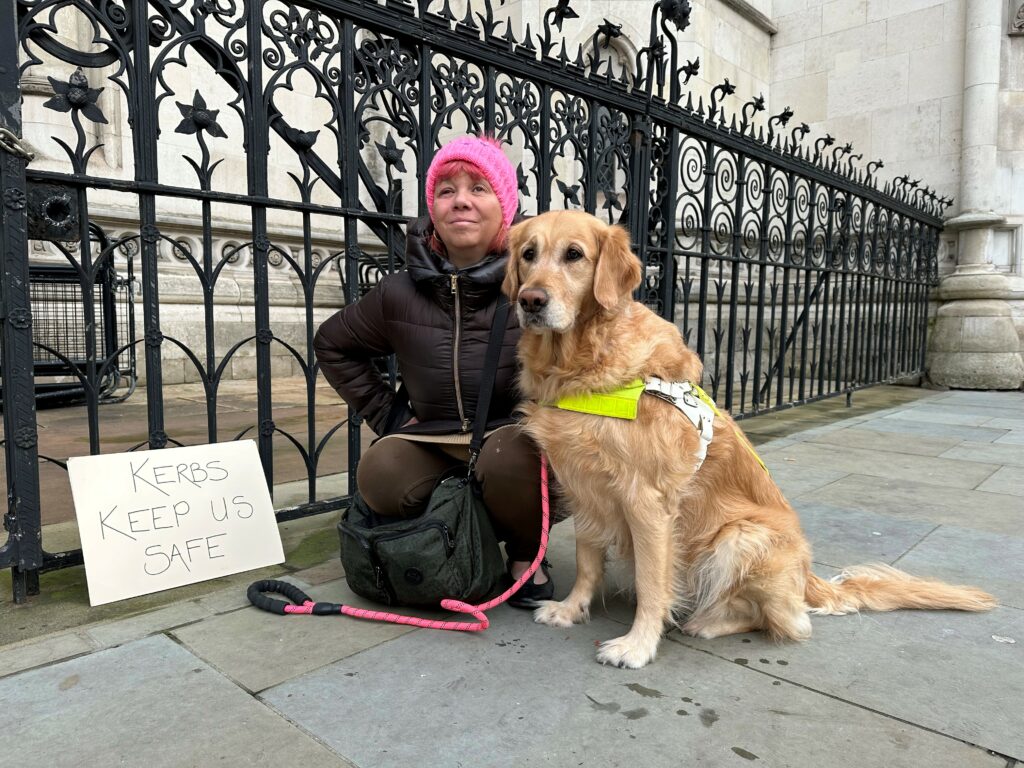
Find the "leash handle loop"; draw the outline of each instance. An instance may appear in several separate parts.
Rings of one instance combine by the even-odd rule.
[[[252,583],[247,590],[247,597],[252,605],[262,610],[281,615],[286,615],[292,613],[312,613],[312,607],[316,605],[301,589],[290,583],[278,580],[263,580]],[[268,594],[276,594],[285,596],[291,603],[269,597]],[[304,610],[308,604],[309,609]]]

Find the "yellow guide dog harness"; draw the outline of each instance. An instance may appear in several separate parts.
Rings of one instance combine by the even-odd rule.
[[[652,377],[645,382],[639,378],[621,388],[609,392],[584,394],[564,397],[554,404],[556,408],[577,412],[630,420],[636,420],[640,396],[645,392],[671,403],[687,418],[699,432],[700,439],[695,470],[700,468],[706,458],[708,446],[713,438],[715,417],[721,415],[711,397],[701,388],[691,382],[667,382],[656,377]],[[738,433],[744,445],[766,472],[767,468],[744,435]]]

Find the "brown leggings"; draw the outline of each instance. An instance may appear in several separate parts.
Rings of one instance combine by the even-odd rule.
[[[509,560],[531,561],[539,548],[541,518],[539,453],[535,444],[517,425],[497,429],[486,438],[476,468],[476,474],[498,538],[504,542]],[[357,485],[367,504],[380,515],[391,517],[413,517],[423,512],[438,478],[447,470],[465,461],[468,447],[409,441],[398,436],[377,441],[364,451],[357,469]]]

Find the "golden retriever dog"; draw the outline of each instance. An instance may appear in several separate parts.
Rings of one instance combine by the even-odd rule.
[[[640,262],[631,251],[627,232],[579,211],[549,212],[515,226],[510,233],[510,259],[503,291],[515,304],[523,332],[519,346],[526,429],[547,455],[576,524],[577,582],[564,600],[546,602],[535,611],[535,621],[560,628],[587,621],[591,602],[603,577],[606,553],[611,549],[632,562],[636,596],[635,618],[629,632],[599,645],[598,662],[639,669],[654,659],[664,628],[678,616],[684,632],[707,638],[762,629],[777,640],[805,640],[813,631],[808,613],[843,614],[863,609],[938,608],[980,611],[994,607],[995,599],[980,590],[917,579],[884,564],[852,568],[830,583],[811,572],[811,553],[796,514],[757,459],[741,431],[727,413],[714,414],[713,438],[698,470],[699,431],[672,403],[648,394],[640,397],[635,421],[553,408],[562,397],[613,391],[637,379],[700,383],[703,363],[685,345],[677,328],[631,298],[641,279]]]

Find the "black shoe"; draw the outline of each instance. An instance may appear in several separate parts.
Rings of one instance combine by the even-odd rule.
[[[546,582],[538,585],[534,581],[535,574],[527,581],[521,587],[506,603],[510,606],[522,609],[536,609],[542,601],[552,600],[554,592],[554,585],[549,573],[550,564],[545,558],[542,562],[540,567],[548,578]]]

